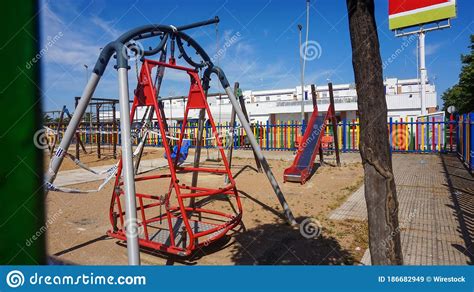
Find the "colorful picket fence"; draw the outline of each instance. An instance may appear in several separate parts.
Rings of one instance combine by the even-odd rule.
[[[393,152],[430,153],[455,151],[456,135],[454,121],[439,120],[434,117],[430,117],[423,120],[405,120],[401,119],[397,121],[390,120],[387,124],[387,131]],[[257,123],[252,125],[253,134],[263,150],[291,151],[296,150],[295,143],[301,134],[301,123],[294,121],[267,123]],[[337,125],[339,147],[342,152],[359,152],[360,132],[360,127],[358,119],[354,120],[343,120]],[[231,141],[230,133],[232,129],[229,123],[223,123],[217,126],[218,131],[224,145],[228,146],[232,144],[237,149],[245,149],[250,147],[243,128],[239,124],[235,124],[233,141]],[[204,128],[204,147],[216,147],[215,141],[209,127]],[[184,134],[185,138],[191,140],[192,147],[196,145],[197,125],[191,125]],[[158,134],[150,134],[146,142],[147,145],[162,146],[162,141]],[[170,127],[170,136],[179,138],[181,130],[179,126]],[[332,126],[329,122],[326,127],[325,135],[333,135],[334,131]]]
[[[474,113],[470,113],[468,114],[464,114],[459,116],[457,123],[457,152],[459,157],[471,171],[474,169]]]
[[[390,120],[387,124],[387,133],[389,137],[392,152],[421,153],[458,152],[467,164],[474,164],[472,156],[474,146],[471,144],[474,138],[473,127],[473,114],[458,117],[456,120],[445,120],[438,117],[427,117],[416,119],[412,118],[408,119]],[[302,124],[297,121],[282,122],[278,121],[273,124],[269,122],[260,122],[252,125],[252,131],[262,149],[272,151],[296,151],[295,143],[300,135]],[[359,152],[360,134],[359,119],[354,120],[343,120],[339,122],[337,128],[339,147],[342,152]],[[78,130],[82,141],[86,144],[96,144],[99,138],[102,145],[112,144],[115,139],[120,144],[120,128],[115,132],[112,124],[102,124],[99,131],[95,125],[90,129],[89,125],[84,125]],[[249,149],[250,145],[244,130],[237,122],[233,129],[229,122],[217,124],[217,130],[224,146],[228,147],[232,144],[235,149]],[[196,122],[185,129],[184,138],[190,140],[192,147],[196,145],[198,130]],[[211,148],[216,146],[216,141],[209,125],[204,127],[204,147]],[[160,135],[150,132],[145,142],[149,146],[163,147],[163,141]],[[169,134],[173,146],[181,133],[181,127],[177,125],[169,127]],[[329,122],[326,127],[325,135],[334,135],[334,129]],[[142,136],[136,135],[134,141],[136,145]],[[230,134],[232,130],[234,134],[232,139]]]

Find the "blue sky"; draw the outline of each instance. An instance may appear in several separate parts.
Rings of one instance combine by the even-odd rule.
[[[220,19],[217,35],[215,25],[188,31],[207,51],[212,57],[218,48],[223,50],[216,62],[223,68],[230,82],[239,81],[242,89],[272,89],[298,86],[300,74],[297,23],[305,24],[305,0],[269,0],[219,1],[215,0],[159,1],[155,0],[127,1],[40,1],[42,41],[39,48],[47,51],[41,59],[43,74],[43,110],[59,110],[64,104],[73,109],[73,97],[81,94],[87,74],[84,64],[89,66],[89,75],[101,48],[124,32],[137,26],[153,23],[180,25],[211,18],[217,15]],[[328,78],[334,83],[350,83],[354,80],[352,67],[351,52],[345,1],[323,0],[311,0],[309,39],[318,43],[318,58],[306,63],[305,84],[325,84]],[[449,87],[456,83],[461,66],[459,54],[468,52],[469,35],[474,33],[473,1],[458,0],[458,17],[452,21],[452,28],[428,33],[426,39],[426,62],[430,81],[435,82],[439,95]],[[408,40],[396,37],[388,28],[388,0],[376,0],[376,15],[381,48],[382,62],[386,60]],[[417,78],[416,56],[417,42],[413,41],[385,68],[384,77]],[[117,98],[116,71],[110,65],[96,91],[95,96]],[[170,73],[161,92],[163,96],[187,93],[188,85],[184,83],[185,77]],[[134,63],[130,72],[130,90],[136,86]],[[218,85],[213,82],[211,92],[219,91]],[[235,40],[226,47],[225,42],[231,38]]]

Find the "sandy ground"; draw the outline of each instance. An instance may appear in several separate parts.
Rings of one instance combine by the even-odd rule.
[[[297,220],[301,222],[308,218],[319,221],[322,227],[322,234],[316,238],[304,238],[297,227],[290,227],[281,216],[282,210],[265,175],[254,170],[255,162],[249,158],[234,158],[232,170],[241,196],[243,207],[243,224],[223,239],[197,251],[194,255],[187,258],[173,257],[147,250],[141,252],[142,264],[149,265],[178,264],[201,265],[304,264],[320,265],[331,264],[358,264],[368,244],[367,226],[365,222],[351,221],[334,221],[327,219],[330,212],[342,204],[347,197],[361,185],[363,176],[361,163],[348,159],[341,168],[328,165],[318,168],[313,177],[304,185],[292,183],[283,183],[283,170],[290,165],[291,154],[284,152],[274,152],[268,155],[270,165]],[[127,251],[122,241],[106,236],[105,232],[111,228],[108,215],[112,186],[111,182],[100,193],[82,194],[68,194],[51,192],[47,199],[49,225],[47,234],[48,252],[56,260],[74,264],[99,265],[127,265]],[[159,195],[165,192],[167,187],[166,183],[155,180],[137,184],[137,191]],[[223,182],[223,176],[201,175],[200,186],[215,186]],[[113,159],[98,159],[92,154],[82,156],[81,160],[93,166],[114,163]],[[162,149],[147,149],[144,159],[162,157]],[[99,181],[72,186],[85,189],[98,186]],[[72,162],[66,161],[61,170],[76,168]],[[180,176],[183,182],[189,182],[191,173]],[[215,208],[224,208],[221,203],[217,203]],[[208,162],[209,166],[216,162]]]

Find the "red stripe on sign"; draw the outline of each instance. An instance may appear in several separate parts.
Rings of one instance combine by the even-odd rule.
[[[389,0],[389,15],[400,13],[426,7],[438,4],[450,2],[450,0]]]

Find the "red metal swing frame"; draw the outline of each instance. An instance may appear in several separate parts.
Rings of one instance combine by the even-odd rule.
[[[164,197],[136,192],[136,199],[138,199],[137,210],[141,221],[137,225],[144,231],[139,236],[139,245],[145,247],[181,256],[188,256],[196,249],[209,244],[223,237],[230,230],[240,224],[242,216],[242,206],[232,174],[218,133],[208,105],[198,72],[194,69],[176,65],[172,59],[167,63],[144,59],[139,77],[139,81],[135,93],[130,115],[132,121],[137,107],[150,106],[154,109],[157,118],[170,173],[136,177],[134,182],[161,179],[170,179],[169,189]],[[223,162],[223,168],[196,167],[185,167],[178,165],[178,155],[173,161],[164,121],[151,76],[152,68],[159,66],[186,72],[189,76],[191,83],[179,139],[177,145],[179,154],[188,118],[189,110],[196,109],[205,109]],[[106,233],[110,236],[122,240],[126,240],[125,228],[126,216],[119,198],[124,194],[121,181],[122,167],[122,160],[120,160],[116,177],[110,205],[109,216],[111,224],[113,228]],[[192,173],[199,172],[218,174],[227,174],[229,183],[223,187],[215,189],[180,184],[176,173]],[[184,200],[213,196],[222,194],[228,196],[230,202],[234,198],[238,209],[232,214],[193,205],[185,205]],[[152,236],[149,229],[151,224],[164,221],[168,227],[168,238],[166,242],[154,240],[158,232],[165,232],[165,230],[160,230]],[[146,217],[147,209],[165,206],[165,213],[151,218]],[[202,214],[221,219],[216,221],[201,221]],[[170,206],[170,200],[173,190],[178,204],[174,206]],[[176,229],[179,221],[181,231],[179,235]],[[191,219],[195,214],[199,214],[199,220]],[[144,204],[144,199],[151,200],[152,203]]]

